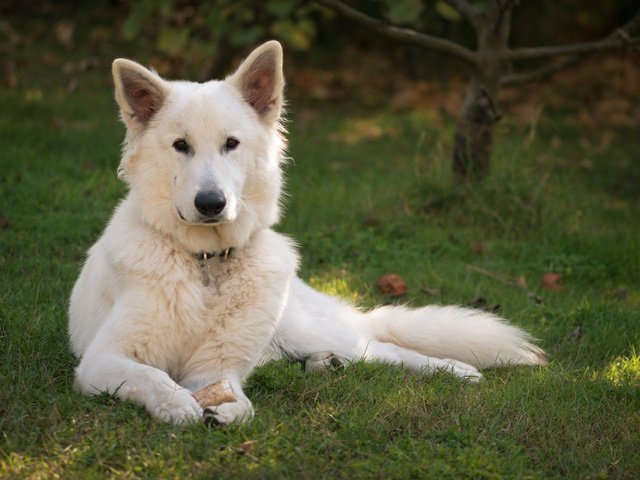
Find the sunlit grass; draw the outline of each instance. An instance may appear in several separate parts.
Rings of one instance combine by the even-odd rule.
[[[3,459],[0,459],[0,471],[9,478],[28,478],[36,480],[43,480],[53,478],[62,478],[64,469],[73,465],[77,459],[82,453],[79,448],[70,446],[60,451],[37,457],[27,455],[23,455],[13,452]],[[86,446],[83,448],[86,452],[90,447]]]
[[[340,276],[328,275],[314,275],[307,279],[309,285],[318,290],[326,294],[339,297],[352,302],[357,302],[360,297],[354,283],[345,270],[341,270],[338,275]]]
[[[609,364],[604,373],[604,376],[615,385],[627,384],[640,385],[640,357],[634,348],[629,356],[620,356],[616,358]]]

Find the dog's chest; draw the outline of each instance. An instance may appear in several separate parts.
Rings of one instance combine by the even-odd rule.
[[[204,265],[193,257],[169,251],[162,258],[163,271],[157,269],[145,275],[144,281],[150,288],[146,296],[150,303],[143,316],[130,325],[128,339],[134,355],[139,361],[167,371],[174,379],[184,378],[205,365],[213,365],[228,359],[249,365],[269,341],[275,330],[286,296],[285,292],[296,265],[295,252],[284,238],[272,232],[265,232],[255,237],[261,242],[250,243],[228,258],[213,258]],[[206,279],[202,276],[206,267]]]
[[[237,301],[237,296],[244,296],[248,286],[236,280],[240,269],[236,261],[230,259],[223,261],[213,260],[206,263],[196,262],[188,267],[187,273],[181,280],[173,285],[168,286],[168,290],[173,292],[173,300],[170,307],[170,320],[192,336],[205,340],[207,333],[224,326],[224,320],[234,308],[238,308]]]
[[[217,288],[218,278],[207,286],[202,283],[198,266],[195,262],[175,262],[173,268],[165,270],[162,275],[151,275],[143,280],[148,286],[144,300],[147,306],[128,326],[129,347],[134,357],[143,363],[168,371],[178,370],[188,359],[190,353],[206,340],[212,329],[216,329],[223,323],[221,315],[227,301]]]
[[[197,264],[189,265],[178,281],[164,283],[162,289],[167,300],[164,315],[166,324],[156,330],[171,333],[158,335],[156,339],[162,345],[152,351],[162,352],[161,357],[149,362],[169,372],[175,377],[180,377],[192,358],[203,346],[221,342],[228,337],[230,328],[238,328],[245,319],[241,314],[250,304],[258,287],[256,278],[249,279],[239,260],[229,259],[225,261],[211,261],[207,269],[207,280],[203,282],[201,266]]]

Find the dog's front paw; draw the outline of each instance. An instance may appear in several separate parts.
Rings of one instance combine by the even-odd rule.
[[[185,424],[194,423],[200,420],[203,414],[203,410],[187,389],[181,389],[173,392],[161,399],[155,407],[150,409],[150,413],[155,417],[166,422],[177,424]]]
[[[227,425],[233,423],[244,423],[250,420],[254,415],[254,410],[250,401],[246,398],[242,398],[237,401],[225,403],[215,406],[205,408],[203,416],[206,424],[214,426],[219,425]]]

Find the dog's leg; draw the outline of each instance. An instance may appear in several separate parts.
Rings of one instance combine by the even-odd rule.
[[[161,370],[135,361],[118,353],[106,351],[98,351],[90,347],[82,359],[76,371],[75,387],[84,394],[95,395],[104,392],[110,393],[122,400],[130,400],[139,405],[143,406],[155,417],[161,420],[177,424],[189,423],[197,421],[202,418],[202,410],[189,390],[180,386],[170,378],[168,374]]]
[[[403,348],[393,344],[370,340],[362,351],[360,346],[353,345],[353,355],[338,355],[330,351],[313,353],[305,358],[305,370],[309,372],[328,370],[345,367],[353,361],[362,360],[369,362],[380,362],[403,366],[410,370],[420,373],[431,374],[441,371],[451,373],[457,377],[471,381],[477,381],[483,376],[476,368],[468,364],[451,359],[442,359],[426,356],[414,351]]]
[[[162,304],[151,299],[161,298],[156,293],[129,288],[128,293],[112,306],[98,331],[83,353],[76,371],[75,388],[86,395],[96,395],[104,392],[112,394],[122,400],[129,400],[146,408],[152,416],[165,421],[179,424],[197,421],[202,415],[202,410],[190,391],[180,386],[163,370],[166,356],[163,350],[168,340],[157,330],[167,329],[166,320],[169,316]]]
[[[192,354],[188,363],[184,366],[182,375],[178,382],[191,392],[195,392],[212,383],[222,380],[228,380],[237,401],[224,403],[207,410],[208,420],[214,424],[245,423],[255,415],[252,403],[243,391],[243,382],[259,361],[262,351],[266,348],[276,326],[277,320],[272,312],[278,312],[277,305],[261,310],[252,305],[236,312],[228,318],[223,331],[211,335],[212,340],[204,342]],[[278,301],[277,295],[271,295],[265,303]],[[218,338],[225,338],[223,343]]]

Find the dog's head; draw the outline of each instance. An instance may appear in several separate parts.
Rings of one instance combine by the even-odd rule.
[[[281,118],[283,99],[282,49],[278,42],[272,40],[255,49],[233,74],[221,81],[214,80],[204,83],[165,80],[153,72],[132,61],[118,58],[113,65],[116,96],[127,131],[119,175],[130,185],[130,193],[145,220],[166,233],[176,235],[193,250],[209,250],[242,245],[256,228],[268,227],[277,221],[281,181],[280,163],[283,157],[284,141],[282,137]]]

